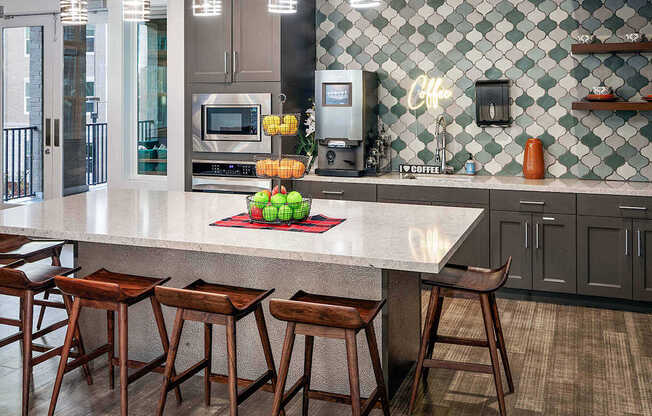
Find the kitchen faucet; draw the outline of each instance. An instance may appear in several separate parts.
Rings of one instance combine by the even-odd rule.
[[[447,169],[446,160],[446,119],[443,114],[437,119],[436,126],[436,137],[435,164],[440,167],[440,173],[442,174],[446,173],[446,167]]]

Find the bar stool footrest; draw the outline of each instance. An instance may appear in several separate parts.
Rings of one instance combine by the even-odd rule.
[[[456,370],[489,374],[493,374],[493,370],[491,365],[480,364],[474,363],[468,363],[452,361],[431,359],[427,359],[423,361],[423,366],[429,368],[442,368]]]
[[[109,352],[111,347],[109,344],[105,344],[92,352],[87,354],[72,361],[66,364],[64,372],[65,373],[69,372],[76,368],[81,366]]]
[[[267,383],[272,379],[273,373],[269,370],[255,380],[253,380],[242,378],[236,378],[237,385],[246,389],[238,394],[237,404],[240,404],[250,397],[255,391],[261,390],[273,393],[274,392],[271,383]],[[211,373],[209,379],[212,383],[228,384],[228,376],[221,374]]]
[[[251,395],[267,384],[267,382],[272,380],[273,375],[272,371],[268,370],[256,380],[245,388],[242,392],[238,393],[237,398],[237,404],[239,405],[249,398]]]
[[[341,394],[310,389],[308,393],[310,399],[318,400],[323,401],[341,404],[351,405],[352,401],[350,396],[348,395]],[[373,398],[377,391],[378,398],[376,398],[374,404],[370,409],[381,409],[382,407],[380,401],[379,402],[381,392],[377,387],[370,397]],[[361,402],[366,404],[370,399],[368,398],[361,398]]]
[[[168,392],[176,388],[193,376],[208,366],[209,361],[208,359],[204,359],[199,362],[175,377],[172,378],[167,388],[167,392]]]
[[[149,364],[145,362],[141,361],[133,360],[127,360],[127,368],[132,369],[136,369],[136,370],[140,369]],[[165,369],[164,365],[155,366],[155,367],[149,370],[160,374],[164,374]],[[120,366],[119,356],[114,356],[112,363],[115,368]],[[165,364],[165,361],[162,363]]]
[[[441,343],[459,345],[466,346],[483,347],[488,348],[488,341],[484,340],[467,338],[455,337],[437,335],[434,341],[437,343]]]

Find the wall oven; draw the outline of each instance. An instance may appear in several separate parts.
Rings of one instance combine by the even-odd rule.
[[[271,180],[256,177],[255,164],[251,162],[213,161],[198,160],[193,162],[193,169],[192,188],[193,192],[202,192],[226,194],[252,195],[259,191],[267,189],[271,189]]]
[[[198,152],[231,153],[271,153],[271,138],[265,135],[261,125],[262,117],[271,113],[271,94],[228,94],[194,94],[192,100],[193,151]]]

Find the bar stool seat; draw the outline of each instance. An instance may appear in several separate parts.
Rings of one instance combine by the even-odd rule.
[[[80,269],[68,268],[31,263],[25,264],[25,260],[18,260],[0,269],[0,294],[20,297],[20,308],[19,319],[0,318],[0,324],[17,327],[19,332],[0,340],[0,348],[17,341],[22,341],[22,366],[23,370],[22,401],[22,415],[27,416],[29,409],[29,400],[30,384],[33,378],[33,367],[63,353],[65,345],[54,347],[33,342],[33,341],[69,324],[69,320],[65,319],[54,323],[43,329],[33,332],[33,314],[36,301],[33,296],[55,287],[54,278],[58,275],[69,275]],[[76,358],[85,353],[79,331],[75,324],[70,323],[72,336],[67,353]],[[61,309],[66,309],[69,314],[72,303],[69,297],[64,296],[64,303],[48,302],[49,306]],[[93,383],[87,364],[83,369],[89,385]],[[37,356],[32,355],[34,351],[42,353]],[[69,352],[72,347],[76,347],[76,352]]]
[[[177,308],[175,322],[157,414],[161,416],[164,411],[167,393],[202,370],[204,370],[204,383],[205,405],[210,406],[211,382],[227,383],[229,387],[229,409],[231,416],[238,415],[238,405],[245,401],[257,390],[266,388],[273,392],[277,383],[277,376],[261,302],[273,293],[274,289],[262,290],[209,283],[202,280],[198,280],[182,289],[164,287],[157,287],[155,291],[158,301],[164,305]],[[236,322],[252,313],[254,313],[268,370],[255,380],[241,379],[237,375]],[[185,320],[204,323],[204,358],[196,364],[176,377],[172,374]],[[212,339],[212,324],[222,325],[226,327],[226,334],[228,361],[228,376],[211,373]],[[238,385],[246,386],[238,393]]]
[[[389,402],[379,354],[373,321],[384,305],[385,301],[364,300],[320,295],[299,291],[288,300],[274,299],[270,300],[270,311],[275,318],[288,322],[279,372],[279,380],[275,393],[272,415],[278,416],[281,409],[303,388],[303,416],[308,414],[310,397],[351,404],[353,416],[367,416],[379,403],[385,416],[389,416]],[[328,338],[345,339],[350,389],[350,396],[345,396],[310,389],[314,336]],[[356,334],[364,328],[366,336],[377,386],[369,398],[360,398],[360,391]],[[304,374],[286,393],[285,388],[296,334],[305,335]]]
[[[493,374],[500,414],[506,416],[506,410],[498,352],[500,352],[510,392],[514,392],[514,387],[504,338],[494,293],[504,285],[508,278],[512,260],[511,256],[503,267],[493,270],[475,267],[451,265],[447,266],[438,274],[422,274],[422,284],[431,286],[431,294],[419,352],[409,407],[409,414],[413,413],[416,402],[419,384],[421,379],[426,383],[429,368],[441,368]],[[450,290],[479,298],[485,329],[486,340],[463,338],[439,335],[438,328],[443,308],[444,290]],[[436,342],[441,343],[489,348],[491,365],[431,359]]]
[[[121,416],[128,416],[128,385],[134,382],[150,372],[165,372],[162,366],[168,357],[169,341],[161,308],[154,295],[154,289],[170,280],[170,278],[155,278],[111,272],[105,269],[101,269],[83,278],[73,279],[62,276],[55,277],[56,286],[65,294],[75,298],[72,306],[71,321],[76,325],[82,308],[88,307],[107,311],[107,343],[69,363],[65,347],[61,357],[50,404],[48,415],[52,416],[55,410],[64,374],[79,366],[106,354],[109,362],[109,388],[114,389],[114,366],[118,366],[120,370]],[[128,307],[148,298],[150,299],[162,346],[163,354],[147,363],[128,359]],[[118,314],[119,325],[118,329],[119,355],[115,359],[114,324],[116,310]],[[68,329],[64,346],[72,342],[72,334]],[[175,389],[177,401],[182,402],[179,388]],[[131,376],[128,372],[129,368],[137,369]]]

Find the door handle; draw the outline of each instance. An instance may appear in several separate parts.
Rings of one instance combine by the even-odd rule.
[[[532,205],[541,206],[545,205],[545,202],[543,201],[519,201],[519,204],[526,205]]]
[[[524,245],[526,249],[529,248],[529,244],[528,240],[529,240],[528,232],[529,226],[529,224],[526,220],[525,225],[525,234],[524,232],[525,238]]]
[[[637,245],[638,257],[642,257],[642,240],[641,231],[639,228],[637,231]]]
[[[625,231],[625,256],[629,256],[629,229],[626,228]]]
[[[226,51],[224,53],[224,70],[225,74],[228,74],[228,59],[229,53],[230,52]]]
[[[51,146],[51,142],[52,128],[51,121],[53,121],[49,118],[47,118],[45,122],[46,126],[45,141],[45,146],[47,147]]]
[[[539,223],[536,223],[535,226],[535,239],[536,249],[538,249],[540,248],[539,237]]]
[[[336,195],[341,196],[345,193],[342,191],[324,191],[326,190],[322,191],[322,194],[327,195]]]
[[[60,144],[60,119],[54,119],[54,146],[59,148]]]

